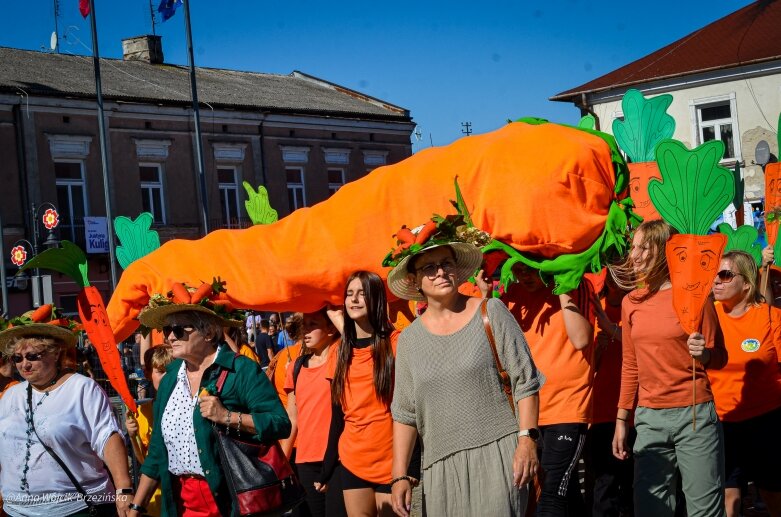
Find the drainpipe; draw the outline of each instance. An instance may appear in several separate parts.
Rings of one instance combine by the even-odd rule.
[[[22,207],[30,207],[29,189],[26,166],[26,156],[24,142],[24,118],[21,112],[21,106],[17,104],[12,107],[13,120],[16,131],[16,151],[21,194]],[[29,222],[27,217],[23,217],[23,222],[26,235],[29,228]]]

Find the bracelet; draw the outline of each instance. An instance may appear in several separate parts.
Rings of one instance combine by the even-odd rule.
[[[408,481],[413,487],[417,486],[418,482],[418,480],[408,475],[403,475],[405,476],[400,476],[393,479],[392,480],[389,485],[392,487],[396,482],[404,480]]]
[[[131,495],[135,493],[134,489],[132,488],[119,488],[121,489],[116,489],[115,495]]]
[[[238,420],[236,426],[236,431],[239,432],[241,431],[241,419],[242,413],[240,412],[238,412]]]
[[[622,418],[617,416],[616,419],[617,420],[619,420],[625,422],[627,421],[627,418]]]
[[[128,508],[129,510],[133,510],[141,514],[147,513],[147,509],[145,507],[138,505],[134,503],[129,503]]]
[[[227,414],[225,420],[225,426],[228,427],[229,427],[232,413],[230,410],[227,410]]]

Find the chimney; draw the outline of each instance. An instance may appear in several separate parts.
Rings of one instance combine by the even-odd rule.
[[[161,36],[153,35],[143,35],[122,40],[123,54],[123,60],[128,61],[141,61],[152,64],[162,64],[164,61],[161,40]]]

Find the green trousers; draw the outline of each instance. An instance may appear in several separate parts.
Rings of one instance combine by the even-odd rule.
[[[688,517],[725,517],[724,488],[724,452],[722,427],[715,410],[715,404],[711,401],[696,405],[696,430],[692,424],[692,407],[657,409],[638,407],[635,414],[637,437],[634,447],[634,492],[636,517],[662,517],[674,515],[679,472],[685,498]]]

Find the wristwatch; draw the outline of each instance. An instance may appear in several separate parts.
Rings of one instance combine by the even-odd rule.
[[[122,495],[133,495],[135,492],[133,488],[118,488],[120,489],[116,489],[116,494],[117,496]]]
[[[522,430],[518,433],[518,437],[527,437],[531,438],[535,443],[540,437],[540,431],[536,428],[526,429]]]

